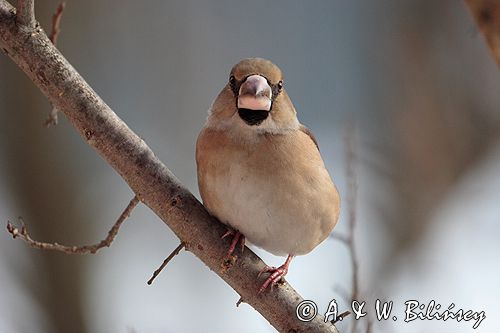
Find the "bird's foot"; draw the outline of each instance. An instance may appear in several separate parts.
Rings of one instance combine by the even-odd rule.
[[[266,266],[259,274],[259,276],[264,273],[270,273],[269,277],[266,280],[259,289],[258,294],[260,294],[266,290],[269,285],[271,285],[271,289],[287,274],[288,270],[282,266],[278,267],[279,268]]]
[[[258,294],[260,294],[266,290],[269,285],[271,286],[271,290],[288,272],[288,269],[290,262],[293,257],[290,254],[287,259],[283,265],[277,268],[273,267],[266,266],[258,275],[258,277],[265,273],[270,273],[269,277],[266,280],[259,289]]]
[[[241,252],[245,251],[244,250],[245,244],[245,238],[243,234],[242,234],[238,231],[233,230],[229,230],[220,238],[223,239],[229,236],[233,236],[230,246],[226,255],[227,258],[230,258],[235,250],[238,243],[239,241],[241,245]]]

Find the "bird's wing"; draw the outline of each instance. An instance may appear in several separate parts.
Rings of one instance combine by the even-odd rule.
[[[300,123],[299,130],[301,131],[309,136],[314,143],[318,149],[319,152],[319,146],[315,137],[311,131],[305,126],[301,124]]]

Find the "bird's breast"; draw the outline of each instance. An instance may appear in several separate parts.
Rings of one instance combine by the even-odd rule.
[[[210,212],[220,220],[243,233],[250,242],[270,252],[278,255],[307,253],[327,237],[337,220],[339,207],[338,193],[330,178],[317,149],[308,136],[301,132],[295,131],[285,135],[263,137],[251,145],[236,142],[222,132],[209,130],[201,133],[197,146],[198,176],[200,191],[205,205]]]

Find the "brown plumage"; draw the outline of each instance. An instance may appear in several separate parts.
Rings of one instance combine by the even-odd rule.
[[[211,107],[207,121],[198,138],[196,149],[199,188],[204,204],[211,214],[246,237],[250,242],[274,254],[290,256],[286,263],[278,269],[267,269],[271,274],[262,287],[261,292],[270,284],[274,284],[285,274],[292,256],[305,254],[311,251],[329,235],[337,221],[339,213],[339,195],[323,163],[316,140],[309,130],[298,122],[295,109],[283,86],[283,77],[279,68],[270,61],[258,58],[243,59],[232,68],[228,84],[222,90]]]

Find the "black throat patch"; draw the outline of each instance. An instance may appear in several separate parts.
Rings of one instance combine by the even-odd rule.
[[[269,115],[269,111],[263,110],[254,110],[243,108],[238,108],[238,113],[241,119],[247,124],[251,126],[258,125],[262,123]]]

